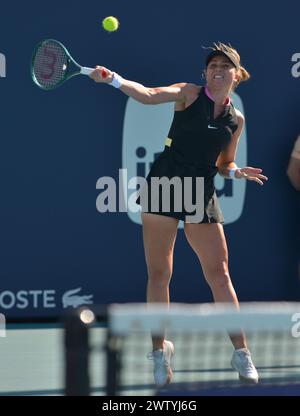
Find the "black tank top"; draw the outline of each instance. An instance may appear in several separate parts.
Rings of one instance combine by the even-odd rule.
[[[175,111],[173,121],[168,135],[169,141],[169,147],[181,156],[185,162],[190,163],[203,165],[214,166],[219,155],[222,150],[226,149],[231,140],[232,135],[236,130],[238,126],[238,122],[236,112],[232,103],[226,106],[225,110],[214,120],[214,101],[207,96],[204,87],[202,87],[198,97],[189,107],[182,111]]]

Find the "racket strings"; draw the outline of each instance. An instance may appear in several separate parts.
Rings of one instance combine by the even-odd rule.
[[[42,87],[46,89],[50,89],[54,87],[62,81],[63,81],[67,74],[68,62],[69,59],[65,51],[62,46],[57,43],[53,41],[48,41],[42,43],[38,48],[35,55],[33,65],[33,69],[34,75],[37,81]]]

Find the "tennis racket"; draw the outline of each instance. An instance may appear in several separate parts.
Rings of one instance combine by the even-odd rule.
[[[78,64],[72,57],[64,45],[56,40],[52,39],[48,39],[39,43],[36,47],[33,53],[31,65],[31,75],[33,80],[37,86],[44,90],[51,90],[56,88],[63,84],[66,81],[77,75],[90,75],[94,70],[93,68],[83,67]],[[103,68],[102,73],[102,77],[106,79],[107,73]]]

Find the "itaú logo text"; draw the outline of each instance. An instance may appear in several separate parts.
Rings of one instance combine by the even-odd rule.
[[[6,58],[4,54],[0,53],[0,76],[1,78],[5,78],[6,76]]]

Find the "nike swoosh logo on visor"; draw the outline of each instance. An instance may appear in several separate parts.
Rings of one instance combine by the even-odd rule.
[[[213,127],[215,126],[208,125],[208,128],[211,129],[218,129],[218,127]]]

